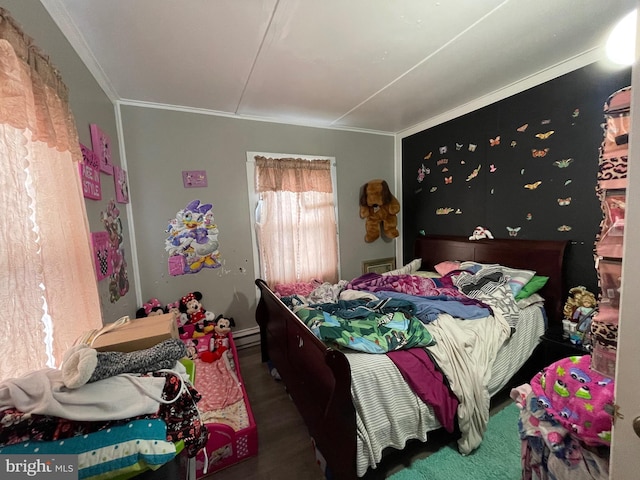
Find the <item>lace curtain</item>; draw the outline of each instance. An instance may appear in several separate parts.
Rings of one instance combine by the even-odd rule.
[[[330,160],[307,160],[290,158],[278,159],[255,156],[255,188],[260,197],[256,218],[256,230],[260,260],[261,276],[270,286],[316,280],[334,283],[338,280],[338,261],[337,230],[331,173]]]
[[[67,90],[59,74],[46,57],[22,31],[6,10],[0,8],[0,156],[2,163],[0,170],[0,249],[0,309],[2,313],[0,343],[3,360],[0,364],[0,379],[20,376],[28,371],[59,366],[64,353],[84,331],[100,327],[102,320],[90,245],[88,224],[78,171],[81,155],[75,123],[69,107]]]

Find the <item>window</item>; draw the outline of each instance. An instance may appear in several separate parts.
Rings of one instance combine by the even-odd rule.
[[[257,260],[256,271],[269,285],[288,284],[316,280],[334,283],[339,279],[339,265],[337,219],[337,205],[335,191],[335,158],[248,152],[247,163],[252,229]]]
[[[0,309],[3,313],[1,322],[0,349],[3,359],[0,365],[0,379],[18,377],[30,371],[59,366],[64,354],[80,334],[103,325],[89,239],[89,232],[78,168],[81,157],[76,127],[67,102],[68,93],[55,68],[6,13],[0,11],[0,21],[3,25],[0,38],[3,49],[3,60],[0,66],[0,153],[2,164],[0,171],[0,234],[2,247],[0,257]]]

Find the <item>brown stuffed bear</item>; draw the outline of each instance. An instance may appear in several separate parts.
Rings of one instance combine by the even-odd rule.
[[[366,219],[365,226],[366,230],[365,241],[368,243],[375,241],[380,235],[382,231],[387,238],[394,238],[399,236],[397,225],[397,214],[400,210],[400,205],[398,201],[391,193],[386,181],[378,179],[370,181],[362,187],[360,198],[360,217]]]

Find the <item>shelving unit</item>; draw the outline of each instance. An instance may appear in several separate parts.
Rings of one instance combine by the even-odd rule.
[[[626,87],[615,92],[608,98],[604,106],[604,137],[600,148],[597,195],[601,203],[603,216],[596,239],[594,251],[600,289],[598,311],[593,321],[591,331],[591,339],[593,347],[591,368],[608,377],[614,377],[617,348],[621,271],[627,183],[628,137],[631,122],[630,111],[631,87]]]

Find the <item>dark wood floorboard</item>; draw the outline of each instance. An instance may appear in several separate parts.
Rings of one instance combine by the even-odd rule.
[[[266,365],[262,363],[259,345],[238,349],[241,372],[258,429],[259,455],[205,477],[212,480],[287,480],[291,479],[322,480],[324,476],[316,462],[308,432],[295,406],[286,392],[282,383],[274,380],[268,372]],[[443,431],[431,433],[428,445],[415,441],[410,441],[404,450],[385,453],[385,457],[376,470],[370,470],[363,480],[381,480],[410,465],[414,461],[426,457],[446,444],[455,442],[455,438]],[[511,402],[507,392],[494,397],[492,404],[492,415]]]

